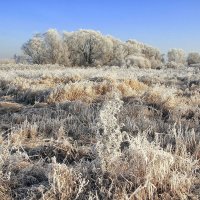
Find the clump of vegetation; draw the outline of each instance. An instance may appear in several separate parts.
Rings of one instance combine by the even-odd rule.
[[[68,67],[72,66],[99,67],[105,66],[132,67],[159,69],[167,67],[168,68],[184,68],[187,66],[199,68],[200,60],[199,52],[190,52],[187,56],[183,49],[170,49],[165,56],[159,49],[135,40],[130,39],[126,41],[122,41],[111,36],[102,34],[101,32],[92,30],[81,30],[70,32],[65,31],[60,33],[55,29],[50,29],[44,33],[36,34],[23,45],[22,48],[24,54],[19,56],[15,55],[12,62],[27,64],[25,63],[40,64],[56,64]],[[3,63],[12,63],[10,62],[2,62]]]
[[[125,65],[130,66],[136,66],[144,68],[149,67],[156,67],[162,65],[162,58],[161,54],[159,50],[148,45],[138,42],[134,40],[128,40],[127,42],[123,42],[110,36],[104,36],[99,32],[91,30],[81,30],[73,32],[63,32],[61,35],[56,29],[49,29],[46,33],[42,34],[38,34],[25,43],[22,47],[24,54],[29,56],[34,64],[58,64],[68,66],[101,66],[105,65],[112,66],[121,66]],[[17,62],[23,57],[16,57]]]

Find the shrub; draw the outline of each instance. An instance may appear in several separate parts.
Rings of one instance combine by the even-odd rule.
[[[168,57],[168,62],[171,63],[169,62],[174,62],[180,64],[185,64],[185,52],[181,49],[173,49],[169,50],[167,55]]]
[[[129,55],[126,59],[126,63],[127,67],[136,66],[140,68],[150,68],[151,66],[151,64],[149,60],[141,56],[137,56],[131,55],[130,57]]]
[[[175,61],[171,61],[167,63],[164,65],[168,68],[177,69],[184,66],[183,64],[174,62]]]
[[[189,53],[187,59],[187,61],[188,65],[197,64],[199,64],[200,62],[200,54],[196,52],[192,52],[194,53]]]

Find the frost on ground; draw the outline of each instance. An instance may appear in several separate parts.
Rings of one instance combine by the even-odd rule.
[[[109,67],[95,68],[67,68],[55,65],[9,65],[5,64],[0,66],[0,199],[31,199],[52,200],[57,199],[61,200],[72,199],[134,199],[200,199],[200,193],[200,142],[200,80],[199,71],[196,67],[173,69],[146,69]]]

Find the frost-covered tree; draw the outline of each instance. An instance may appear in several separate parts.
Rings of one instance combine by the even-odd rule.
[[[36,35],[22,46],[22,48],[23,52],[31,58],[33,63],[36,64],[44,64],[45,62],[45,47],[42,36],[39,34]]]
[[[99,32],[91,30],[81,30],[73,32],[65,32],[61,35],[56,29],[49,29],[46,33],[37,35],[24,44],[22,48],[25,54],[31,57],[34,63],[39,64],[49,63],[47,64],[61,64],[67,66],[71,64],[74,66],[91,66],[106,65],[111,66],[115,65],[118,66],[122,66],[127,64],[142,67],[149,67],[149,62],[151,67],[155,67],[159,66],[162,62],[162,57],[160,51],[157,49],[142,43],[135,40],[129,40],[125,42],[121,41],[110,36],[104,36]]]
[[[125,65],[125,55],[123,42],[110,36],[109,37],[108,35],[107,40],[110,40],[110,45],[111,51],[107,53],[109,53],[110,54],[106,57],[109,57],[109,59],[107,63],[106,64],[106,65],[113,66],[121,66]]]
[[[200,62],[200,54],[197,52],[192,52],[188,54],[187,61],[188,65],[195,64],[199,64]]]
[[[31,57],[33,63],[36,64],[56,64],[69,65],[69,55],[68,48],[63,41],[62,36],[54,29],[49,29],[46,33],[42,34],[38,34],[36,35],[26,43],[22,46],[22,49],[25,54]]]
[[[169,50],[167,55],[168,57],[168,62],[174,62],[178,64],[185,64],[185,52],[181,49],[173,49]]]
[[[58,31],[54,29],[50,29],[43,35],[44,37],[45,50],[45,54],[46,62],[49,63],[54,64],[59,62],[59,60],[62,55],[62,44],[61,37],[58,32]]]
[[[159,50],[159,49],[149,46],[145,45],[142,50],[142,54],[143,54],[145,58],[149,60],[151,64],[151,68],[155,68],[160,66],[161,64],[162,66],[162,55],[160,51]]]
[[[123,46],[124,50],[125,58],[126,58],[131,55],[141,55],[142,49],[143,44],[135,40],[134,40],[130,39],[132,40],[127,40]]]
[[[69,33],[64,33],[64,40],[65,42],[68,46],[70,54],[70,58],[74,66],[75,65],[81,65],[85,66],[90,65],[95,65],[99,64],[102,65],[106,63],[109,58],[109,52],[111,52],[111,44],[108,39],[107,39],[99,32],[91,30],[80,30],[75,32]]]
[[[63,41],[63,37],[59,34],[57,30],[53,29],[49,29],[44,35],[45,50],[46,63],[57,64],[69,65],[69,56],[68,47]]]
[[[148,60],[148,66],[145,67],[149,67],[149,62],[151,65],[151,67],[158,67],[162,62],[162,57],[160,51],[156,48],[154,48],[143,43],[139,42],[135,40],[128,40],[125,44],[124,47],[125,57],[126,61],[128,57],[128,61],[131,56],[135,61],[135,58],[138,57],[136,60],[142,60],[144,57],[143,61],[144,60]],[[146,61],[142,63],[147,63]],[[132,58],[131,60],[133,60]],[[140,61],[139,63],[141,63]]]
[[[162,57],[160,52],[159,49],[149,46],[146,45],[142,50],[142,55],[143,53],[144,57],[150,60],[157,60],[161,61]]]

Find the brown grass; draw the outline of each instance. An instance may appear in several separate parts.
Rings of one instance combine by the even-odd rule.
[[[0,199],[33,200],[39,199],[43,200],[90,199],[145,200],[156,199],[200,199],[200,176],[199,172],[200,166],[200,138],[199,134],[200,128],[199,121],[200,117],[198,76],[196,71],[191,68],[184,71],[177,69],[159,70],[147,69],[99,68],[101,69],[66,68],[48,65],[46,66],[0,65]]]

